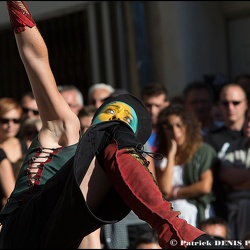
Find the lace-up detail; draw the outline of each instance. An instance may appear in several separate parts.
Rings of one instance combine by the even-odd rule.
[[[46,162],[47,163],[51,162],[54,156],[55,155],[59,153],[62,148],[63,147],[55,149],[53,148],[43,148],[39,147],[36,152],[34,156],[30,159],[28,161],[28,166],[26,170],[25,170],[28,176],[28,180],[27,181],[29,186],[31,187],[38,184],[39,186],[43,171],[46,166]]]
[[[163,155],[159,153],[144,151],[144,145],[142,143],[138,143],[135,148],[135,151],[139,153],[139,154],[143,154],[144,153],[150,157],[157,160],[161,160],[163,159]]]

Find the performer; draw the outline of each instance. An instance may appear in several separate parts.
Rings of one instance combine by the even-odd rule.
[[[0,214],[0,220],[2,227],[0,238],[0,248],[30,248],[34,249],[60,248],[73,249],[77,248],[83,238],[103,225],[109,223],[114,223],[122,219],[132,210],[143,220],[149,223],[156,230],[161,248],[186,248],[186,242],[205,240],[213,241],[200,230],[188,224],[185,220],[178,218],[179,212],[172,210],[170,203],[165,200],[147,167],[147,162],[144,157],[143,145],[147,140],[151,132],[150,117],[148,112],[140,100],[129,94],[122,95],[106,100],[94,115],[92,125],[83,136],[79,138],[80,124],[78,119],[58,91],[54,77],[49,64],[48,52],[44,41],[38,30],[26,3],[22,1],[6,1],[19,52],[27,73],[39,110],[42,121],[42,128],[28,150],[27,156],[19,173],[14,190]]]

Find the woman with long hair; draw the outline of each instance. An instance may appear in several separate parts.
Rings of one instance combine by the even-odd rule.
[[[211,208],[210,204],[213,198],[212,190],[213,180],[213,173],[212,169],[217,161],[217,156],[215,150],[209,145],[203,142],[201,132],[201,126],[194,116],[184,109],[182,105],[176,104],[172,104],[161,111],[158,117],[157,132],[157,152],[162,154],[165,157],[161,160],[155,160],[157,181],[161,190],[165,196],[172,204],[174,210],[181,211],[180,218],[183,218],[193,225],[197,227],[200,221],[209,216]]]

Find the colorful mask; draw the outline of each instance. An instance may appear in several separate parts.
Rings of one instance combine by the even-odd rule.
[[[92,124],[96,124],[107,121],[118,120],[122,121],[128,124],[132,129],[134,133],[136,133],[138,126],[138,119],[135,111],[132,107],[127,104],[123,102],[118,101],[114,101],[105,105],[100,112],[94,119]]]

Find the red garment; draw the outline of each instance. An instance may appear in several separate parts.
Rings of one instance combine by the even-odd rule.
[[[119,150],[117,144],[114,140],[104,151],[104,167],[105,171],[110,178],[116,190],[128,206],[137,214],[140,219],[144,220],[151,225],[152,228],[155,229],[159,237],[159,242],[162,248],[186,248],[185,242],[191,242],[204,233],[198,229],[188,224],[185,220],[178,218],[179,211],[172,211],[171,203],[165,200],[162,194],[148,170],[146,165],[145,158],[139,155],[134,148],[124,148]]]
[[[17,33],[21,32],[25,30],[25,26],[27,26],[31,28],[36,25],[28,8],[25,2],[23,1],[7,1],[7,5],[9,13],[11,25],[12,25],[12,29]]]

